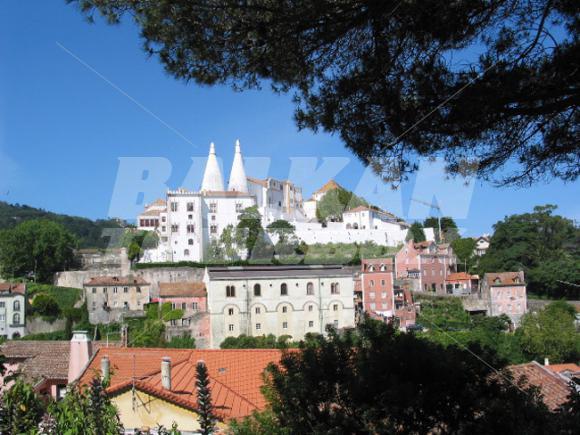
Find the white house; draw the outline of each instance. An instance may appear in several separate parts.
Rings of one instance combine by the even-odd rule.
[[[21,337],[25,335],[25,312],[26,290],[26,284],[20,283],[0,283],[0,337],[7,339],[12,339]]]
[[[324,333],[327,325],[331,325],[337,328],[349,328],[355,326],[354,289],[353,272],[351,268],[340,266],[302,266],[207,267],[205,279],[208,297],[208,310],[210,314],[210,347],[217,349],[226,337],[243,335],[256,336],[272,334],[277,336],[288,335],[294,340],[303,339],[306,333]]]

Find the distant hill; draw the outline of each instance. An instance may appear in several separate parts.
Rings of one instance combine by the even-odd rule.
[[[108,238],[102,238],[103,230],[109,228],[123,228],[127,226],[126,222],[113,219],[101,219],[94,221],[87,218],[59,214],[32,207],[26,205],[12,204],[0,201],[0,229],[10,228],[24,221],[34,219],[45,219],[59,223],[65,227],[79,239],[80,248],[105,248],[108,244]]]

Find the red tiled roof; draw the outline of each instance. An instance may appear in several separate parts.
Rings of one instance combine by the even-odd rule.
[[[553,372],[547,368],[534,361],[533,362],[519,365],[508,366],[508,370],[512,373],[516,382],[525,376],[525,385],[530,385],[538,387],[543,397],[543,401],[550,410],[555,410],[560,406],[567,401],[571,391],[568,382],[559,375]]]
[[[246,197],[253,196],[249,193],[246,193],[237,191],[205,191],[203,192],[204,196],[215,197]]]
[[[580,374],[580,366],[574,363],[564,363],[562,364],[552,364],[545,366],[548,369],[554,372],[559,373],[566,372],[566,371],[574,373],[579,372]]]
[[[60,341],[48,341],[19,340],[15,341],[7,341],[0,346],[0,353],[5,356],[8,362],[20,363],[18,369],[22,374],[23,378],[30,383],[35,384],[43,379],[57,379],[66,380],[68,377],[68,372],[70,349],[70,342],[62,340]],[[92,342],[93,352],[106,345],[102,342]]]
[[[490,273],[486,273],[484,276],[485,282],[486,280],[489,286],[508,285],[525,285],[524,278],[524,273],[520,271],[521,272],[512,272]],[[495,279],[499,279],[500,283],[495,283]],[[519,279],[519,282],[516,282],[516,279]]]
[[[80,379],[80,383],[86,385],[100,369],[100,360],[105,355],[109,357],[111,370],[110,387],[106,390],[110,395],[118,394],[131,387],[135,378],[135,386],[145,392],[186,408],[195,410],[197,405],[195,384],[196,376],[196,363],[202,359],[208,367],[213,404],[216,410],[224,420],[250,415],[252,411],[264,409],[266,402],[260,390],[263,383],[262,374],[267,364],[280,361],[281,351],[273,349],[206,350],[156,349],[150,348],[102,348],[96,354]],[[172,366],[171,372],[172,388],[169,392],[162,387],[160,374],[161,360],[167,356],[171,358]]]
[[[152,209],[150,210],[146,210],[139,215],[140,216],[158,216],[161,214],[162,210],[156,209]]]
[[[16,293],[24,295],[26,291],[26,284],[22,283],[11,283],[7,282],[5,283],[0,283],[0,292]]]
[[[163,199],[156,199],[156,200],[146,206],[148,208],[154,206],[164,206],[166,205],[166,201]]]
[[[330,190],[334,190],[342,187],[332,179],[327,182],[320,188],[316,191],[313,193],[324,193]]]
[[[206,297],[207,295],[206,287],[204,282],[198,281],[200,282],[177,282],[159,283],[159,297]]]
[[[465,272],[458,272],[456,273],[452,273],[448,275],[447,276],[446,281],[468,281],[474,279],[476,279],[474,275],[471,275]]]
[[[125,286],[146,285],[150,285],[143,278],[136,276],[127,276],[123,277],[115,276],[100,276],[98,277],[93,277],[88,281],[84,283],[84,286],[97,286],[110,285]]]

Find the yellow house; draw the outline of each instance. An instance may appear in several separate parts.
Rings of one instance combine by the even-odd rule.
[[[229,419],[239,419],[265,407],[266,402],[261,392],[263,371],[270,362],[279,362],[281,354],[279,350],[267,349],[211,350],[160,349],[147,348],[100,348],[93,356],[79,379],[80,385],[87,385],[95,375],[109,378],[107,393],[118,409],[121,422],[126,430],[149,428],[154,429],[161,424],[168,429],[175,423],[184,435],[198,433],[199,429],[197,408],[196,367],[198,361],[203,361],[208,369],[213,408],[218,418],[217,428],[225,429]]]

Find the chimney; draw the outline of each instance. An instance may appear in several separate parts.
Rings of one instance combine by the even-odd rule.
[[[549,363],[549,359],[547,358],[545,358],[544,361],[544,366],[548,366],[550,365]]]
[[[161,367],[161,379],[162,385],[164,389],[171,390],[171,361],[170,357],[164,357],[162,358]]]
[[[110,376],[110,361],[108,357],[109,356],[104,356],[101,360],[101,373],[103,381],[107,382]]]
[[[92,344],[88,336],[87,331],[74,331],[70,344],[68,380],[69,383],[77,379],[88,364],[92,354]]]

